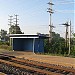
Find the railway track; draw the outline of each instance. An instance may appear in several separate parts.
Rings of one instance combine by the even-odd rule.
[[[61,66],[54,65],[45,63],[43,63],[35,61],[24,59],[14,58],[14,56],[4,55],[1,54],[0,57],[0,69],[3,70],[4,73],[7,73],[17,75],[75,75],[75,69],[71,68],[69,68]]]

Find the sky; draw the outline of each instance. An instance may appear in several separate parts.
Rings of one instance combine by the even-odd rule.
[[[9,31],[9,27],[11,27],[7,24],[9,24],[8,19],[9,19],[9,15],[11,16],[12,14],[13,18],[15,17],[14,14],[20,15],[17,17],[19,18],[19,22],[18,22],[20,27],[23,33],[24,32],[26,34],[34,34],[38,32],[40,33],[47,34],[49,33],[49,13],[47,12],[47,8],[49,8],[49,5],[47,3],[51,0],[0,0],[0,29],[3,29]],[[73,29],[75,33],[75,25],[74,21],[75,15],[74,16],[75,12],[75,8],[74,10],[75,6],[73,5],[75,5],[75,1],[73,0],[52,0],[52,1],[54,4],[52,8],[54,12],[54,14],[52,14],[52,24],[56,27],[52,30],[55,31],[57,33],[61,34],[61,36],[64,36],[65,34],[65,26],[62,26],[61,24],[71,20],[72,22],[72,31]]]

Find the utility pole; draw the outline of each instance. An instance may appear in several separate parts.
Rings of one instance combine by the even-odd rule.
[[[14,20],[15,24],[15,35],[17,31],[17,26],[19,25],[18,22],[19,18],[18,20],[18,15],[15,15],[15,19],[14,17],[15,21]]]
[[[70,22],[70,30],[69,41],[69,50],[68,55],[70,55],[71,49],[71,20]]]
[[[49,43],[51,43],[52,37],[52,30],[54,27],[52,24],[52,14],[54,13],[52,7],[54,4],[53,5],[52,0],[49,1],[51,2],[48,3],[50,7],[49,7],[47,12],[49,12],[50,16],[49,20],[50,18],[49,23]]]
[[[18,26],[19,25],[18,22],[19,19],[18,18],[19,15],[15,15],[16,18],[13,19],[15,19],[14,23],[15,21],[15,26]]]
[[[13,24],[13,16],[8,16],[11,18],[7,20],[10,20],[8,22],[10,23],[7,25],[10,25],[9,35],[10,33],[11,35],[12,31],[11,27]]]
[[[69,47],[68,55],[70,55],[70,44],[71,32],[71,22],[70,25],[68,23],[69,22],[63,24],[61,25],[65,25],[66,29],[66,33],[65,37],[66,35],[65,42],[65,46],[66,48]],[[68,32],[69,27],[70,26],[70,30]],[[69,34],[69,32],[70,32],[70,33]]]
[[[7,20],[10,20],[8,22],[10,23],[8,25],[12,26],[13,22],[13,16],[8,16],[11,18]]]
[[[10,23],[7,25],[10,25],[9,32],[9,34],[12,34],[12,30],[11,26],[13,25],[13,16],[8,16],[11,18],[7,20],[10,20],[8,22]],[[10,38],[9,43],[10,41],[10,47],[12,44],[12,40],[14,40]]]

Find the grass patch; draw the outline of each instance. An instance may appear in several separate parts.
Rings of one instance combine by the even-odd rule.
[[[12,49],[12,47],[7,45],[0,45],[0,49],[5,50],[11,51]]]
[[[75,58],[75,56],[73,55],[69,55],[69,56],[66,54],[58,54],[46,53],[41,53],[41,55],[45,55],[54,56],[59,56],[66,57]]]

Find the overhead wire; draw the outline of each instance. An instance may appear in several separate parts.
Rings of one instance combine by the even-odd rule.
[[[66,13],[75,13],[75,10],[55,10],[55,12]]]
[[[55,12],[65,13],[75,13],[74,10],[55,10]],[[75,2],[71,1],[62,1],[56,4],[70,4],[75,3]],[[35,14],[34,11],[33,9],[36,8],[35,6],[34,8],[32,8],[33,12],[34,15],[36,15],[36,11]],[[39,24],[39,29],[40,31],[40,27],[46,27],[44,25],[42,26],[43,25],[40,26]],[[38,10],[42,10],[42,7],[41,9],[39,5]],[[45,11],[39,12],[41,11],[37,12],[40,13],[44,12]],[[42,4],[41,7],[45,5],[43,4]],[[64,12],[64,11],[65,11],[66,12]],[[33,27],[34,27],[34,26],[33,25]]]
[[[58,1],[54,4],[74,4],[75,2],[75,1],[70,0],[72,1],[64,0],[62,1]]]
[[[61,0],[59,1],[58,1],[53,4],[57,5],[61,4],[59,5],[67,4],[71,4],[69,5],[73,4],[74,6],[75,1],[69,0],[62,0],[64,1]],[[75,10],[54,10],[54,12],[65,13],[75,13]],[[73,6],[73,8],[74,8],[74,7]]]

